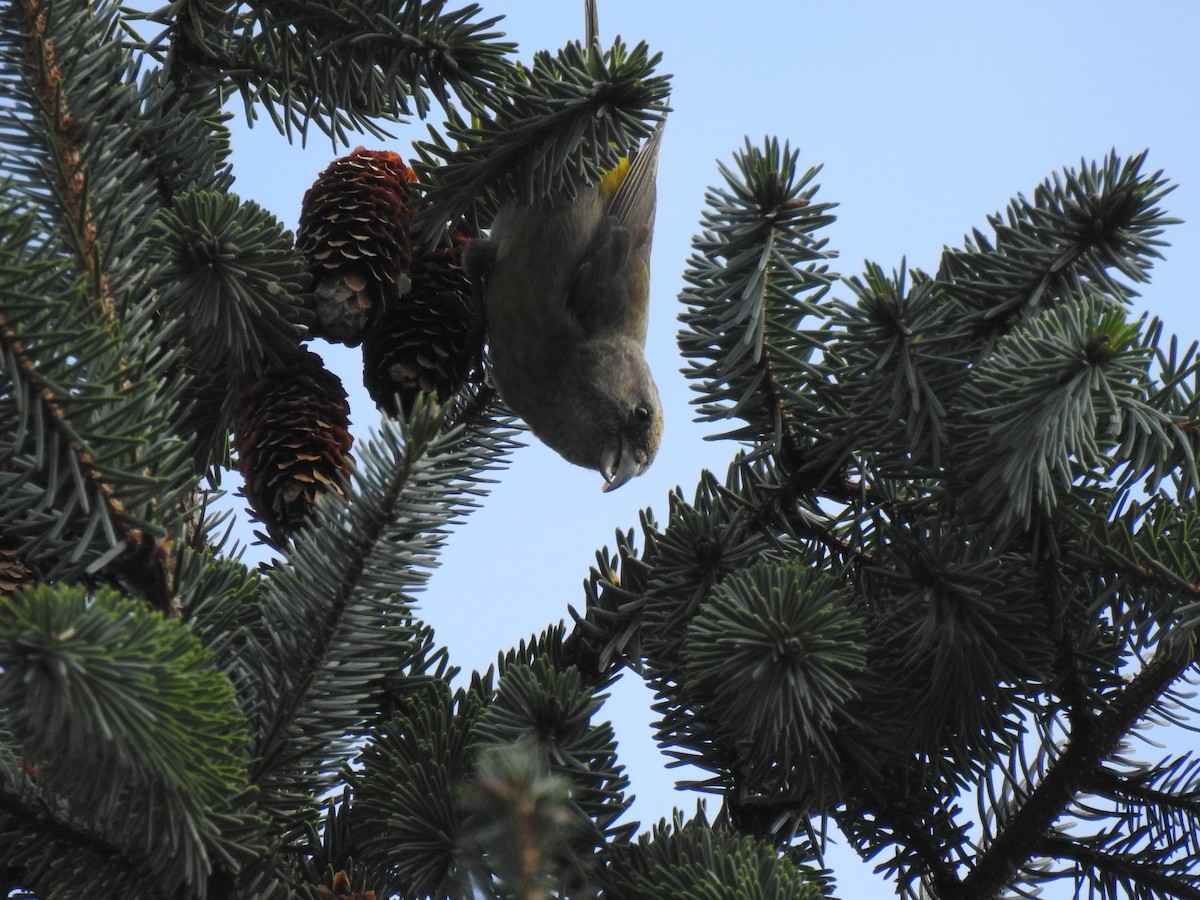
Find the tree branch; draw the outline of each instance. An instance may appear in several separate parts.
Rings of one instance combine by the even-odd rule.
[[[148,533],[131,522],[124,505],[102,470],[97,466],[94,454],[81,440],[59,398],[59,393],[42,375],[37,362],[4,316],[0,312],[0,345],[15,364],[9,372],[14,382],[21,381],[28,386],[28,395],[32,403],[40,406],[42,413],[38,418],[45,429],[58,434],[64,455],[70,455],[71,462],[67,469],[75,478],[77,488],[91,506],[104,508],[119,541],[123,541],[127,551],[106,568],[128,589],[164,614],[175,616],[170,589],[172,565],[167,543]]]
[[[1079,864],[1080,868],[1105,872],[1135,881],[1163,895],[1188,900],[1200,900],[1200,888],[1190,886],[1162,871],[1160,866],[1136,861],[1124,856],[1101,852],[1065,837],[1047,835],[1039,846],[1039,854],[1052,858],[1068,859]]]
[[[132,880],[143,874],[141,864],[129,861],[125,849],[107,840],[105,836],[79,822],[55,813],[44,800],[38,798],[32,802],[29,793],[0,788],[0,813],[7,813],[26,825],[76,850],[92,854],[111,865],[121,867],[127,871]]]
[[[935,819],[948,823],[949,829],[958,830],[946,810],[939,805],[924,809],[910,796],[884,797],[881,803],[868,807],[863,803],[854,808],[848,803],[845,813],[836,813],[834,817],[843,833],[852,838],[855,830],[855,821],[867,815],[874,816],[876,832],[888,831],[903,849],[920,862],[922,874],[929,878],[938,897],[950,898],[960,896],[962,883],[946,853],[946,846],[935,837],[940,830],[931,823]],[[893,857],[892,868],[899,870],[906,869],[898,853]]]
[[[23,33],[25,54],[23,73],[44,128],[48,151],[54,162],[57,176],[56,193],[62,204],[65,230],[70,235],[75,265],[84,276],[88,297],[96,306],[111,333],[119,332],[116,306],[104,267],[104,254],[88,191],[89,174],[77,138],[81,122],[89,121],[86,112],[72,111],[65,75],[57,63],[55,45],[48,35],[48,18],[39,0],[21,0],[14,4],[15,17]]]
[[[1082,734],[1075,728],[1067,748],[1029,795],[1027,800],[1008,820],[1003,830],[978,859],[974,867],[956,892],[944,895],[943,900],[981,900],[994,897],[1012,881],[1018,869],[1044,846],[1051,826],[1063,813],[1081,787],[1100,770],[1101,764],[1115,752],[1122,738],[1145,714],[1162,692],[1192,664],[1192,658],[1182,660],[1161,656],[1148,663],[1102,713],[1088,718]]]

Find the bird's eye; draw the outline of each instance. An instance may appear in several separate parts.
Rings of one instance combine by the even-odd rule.
[[[633,411],[635,419],[640,422],[645,422],[649,421],[651,417],[651,413],[648,407],[644,405],[637,405]]]

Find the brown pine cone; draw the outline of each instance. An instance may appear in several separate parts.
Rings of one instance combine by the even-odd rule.
[[[363,340],[364,383],[378,407],[393,415],[397,414],[396,396],[405,414],[409,413],[417,396],[421,392],[433,393],[442,403],[456,394],[466,383],[479,377],[484,341],[484,321],[461,265],[462,250],[468,239],[456,234],[451,245],[417,250],[413,261],[411,292],[388,302],[378,323]]]
[[[293,533],[304,523],[317,499],[329,490],[344,494],[342,485],[351,470],[349,409],[340,379],[325,369],[319,356],[301,348],[295,360],[287,366],[269,372],[239,393],[234,408],[234,446],[244,481],[244,493],[257,517],[265,524],[273,537],[279,540]]]
[[[410,233],[413,172],[395,152],[359,149],[329,164],[303,197],[296,245],[309,261],[317,303],[312,331],[317,336],[356,347],[386,304],[408,291],[411,258]]]
[[[19,556],[20,542],[11,535],[0,532],[0,595],[11,593],[33,581],[33,575]]]

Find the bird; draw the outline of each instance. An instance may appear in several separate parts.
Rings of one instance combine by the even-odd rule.
[[[487,326],[487,343],[492,376],[501,398],[541,441],[571,463],[601,472],[604,491],[613,491],[651,466],[661,442],[663,419],[660,396],[645,357],[649,302],[649,262],[656,205],[657,162],[665,119],[660,119],[650,136],[631,157],[625,157],[596,184],[580,190],[573,198],[557,194],[528,205],[510,202],[497,211],[488,236],[468,244],[463,264],[469,278],[479,285]]]

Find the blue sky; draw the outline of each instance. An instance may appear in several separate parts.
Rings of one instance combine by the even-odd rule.
[[[721,429],[695,425],[675,340],[681,278],[708,186],[720,183],[715,162],[728,160],[744,139],[774,135],[800,149],[802,166],[822,164],[819,199],[838,202],[837,221],[823,232],[839,256],[830,267],[845,275],[859,274],[866,260],[933,270],[943,246],[953,246],[1018,192],[1028,195],[1050,173],[1116,152],[1128,156],[1149,147],[1148,167],[1165,171],[1179,186],[1164,205],[1185,222],[1169,232],[1170,247],[1139,302],[1187,342],[1200,336],[1200,125],[1200,4],[1185,2],[926,3],[854,2],[599,0],[602,39],[644,40],[665,55],[660,71],[674,73],[673,106],[661,154],[648,355],[662,394],[666,423],[663,448],[650,472],[610,494],[601,494],[598,474],[571,466],[535,443],[519,452],[484,504],[451,539],[419,609],[463,669],[487,667],[499,652],[583,606],[582,584],[599,546],[612,543],[613,529],[634,527],[644,506],[665,514],[667,493],[678,484],[689,497],[702,467],[723,473],[735,446],[702,438]],[[264,120],[251,130],[236,129],[234,141],[235,192],[256,200],[294,229],[303,192],[336,153],[317,135],[306,149],[292,148]],[[670,814],[672,804],[691,811],[697,797],[671,790],[677,770],[666,771],[651,739],[648,690],[626,675],[603,710],[614,724],[637,800],[632,813],[645,824]],[[484,0],[486,12],[507,16],[498,27],[520,44],[522,58],[582,36],[582,3],[575,0]],[[353,431],[363,440],[377,417],[361,385],[358,352],[338,350],[326,356],[351,393]],[[889,895],[882,882],[835,850],[830,858],[845,898]],[[354,142],[411,156],[408,147],[426,134],[422,123],[395,127],[392,142],[365,137]]]

